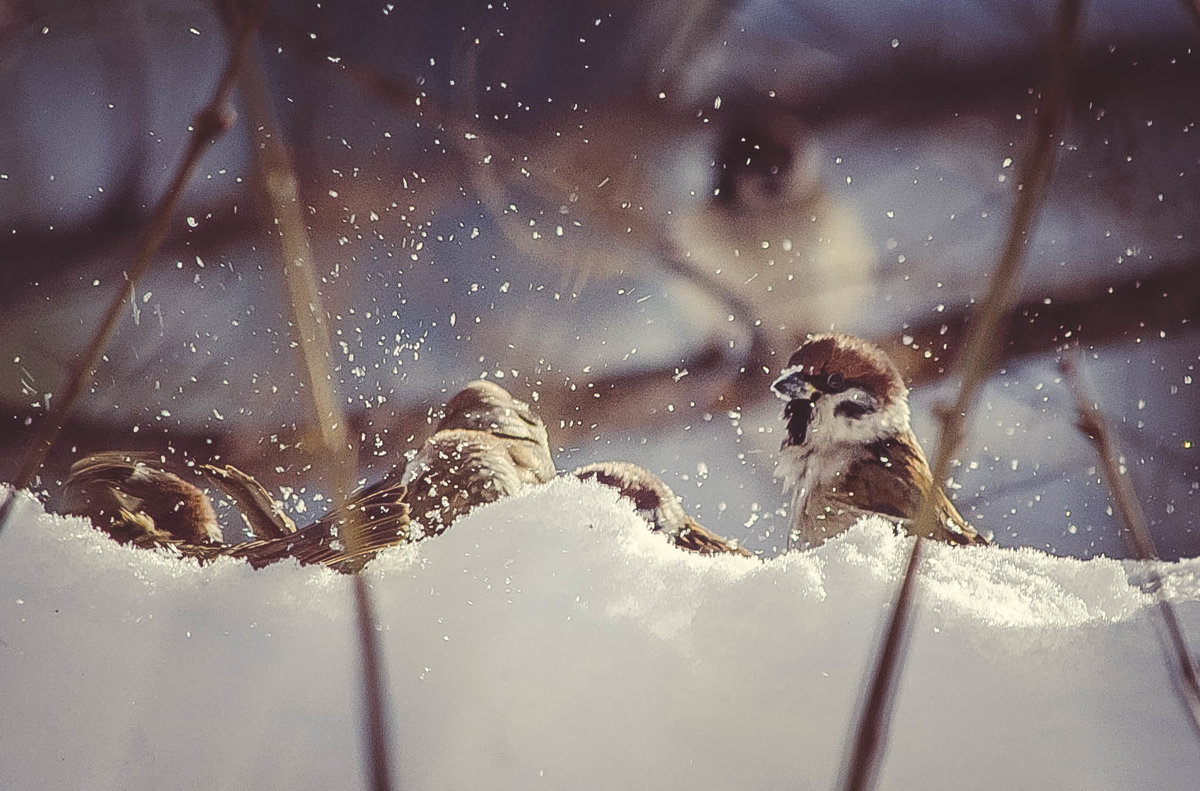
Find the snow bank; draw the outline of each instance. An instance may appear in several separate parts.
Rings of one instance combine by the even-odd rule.
[[[400,789],[828,788],[835,777],[869,649],[874,642],[909,545],[881,523],[866,523],[816,551],[768,560],[696,557],[670,548],[608,490],[573,480],[562,480],[477,511],[438,539],[384,553],[369,566],[385,654]],[[25,498],[0,543],[0,788],[196,788],[363,788],[357,733],[356,653],[348,580],[326,570],[281,566],[257,572],[235,560],[206,567],[117,545],[81,521],[45,515]],[[1200,752],[1172,692],[1152,629],[1150,602],[1116,561],[1062,559],[1027,550],[932,547],[922,575],[922,598],[880,787],[898,789],[1140,789],[1189,787],[1200,774]],[[1163,566],[1186,630],[1200,644],[1200,563]]]

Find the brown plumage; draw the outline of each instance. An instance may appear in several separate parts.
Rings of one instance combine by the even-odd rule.
[[[416,538],[405,498],[405,489],[401,484],[374,488],[352,495],[344,505],[331,511],[315,522],[289,535],[222,546],[200,546],[174,542],[168,546],[182,555],[204,561],[226,556],[244,559],[256,568],[292,558],[302,565],[322,564],[344,572],[356,571],[381,549],[408,542]],[[346,530],[352,518],[361,526],[358,543],[352,550],[346,539]]]
[[[90,518],[120,542],[147,546],[176,541],[207,545],[220,545],[223,537],[215,512],[207,496],[197,487],[175,474],[161,469],[164,463],[160,458],[148,453],[104,452],[81,459],[72,466],[66,483],[80,493],[79,503],[73,510]]]
[[[118,541],[148,548],[164,547],[183,556],[205,561],[225,556],[244,558],[257,568],[292,557],[304,565],[318,563],[349,570],[382,548],[409,540],[410,520],[402,486],[381,487],[352,496],[347,503],[299,532],[255,480],[235,468],[201,467],[214,480],[240,492],[236,500],[257,533],[276,531],[279,535],[233,544],[224,544],[211,501],[201,489],[172,472],[162,469],[162,461],[148,454],[105,452],[83,458],[73,466],[66,484],[82,494],[83,505],[72,510],[88,517]],[[344,539],[345,525],[352,516],[366,525],[358,551],[350,553]]]
[[[405,468],[400,482],[406,485],[413,520],[421,525],[426,536],[439,534],[458,518],[477,506],[514,494],[527,485],[545,483],[555,476],[555,467],[550,452],[546,426],[530,407],[493,382],[480,380],[468,384],[448,402],[437,430]]]
[[[282,538],[295,533],[297,529],[292,519],[283,511],[281,503],[275,500],[257,480],[232,465],[221,467],[205,464],[200,467],[207,478],[215,483],[236,505],[253,534],[260,539]]]
[[[706,555],[727,553],[753,557],[752,553],[705,528],[685,513],[675,494],[668,485],[650,471],[630,462],[613,461],[597,463],[578,468],[571,473],[582,480],[593,480],[617,490],[621,496],[631,501],[640,515],[649,523],[652,531],[665,533],[678,548]]]
[[[927,537],[956,544],[984,544],[989,543],[963,517],[932,478],[925,456],[909,425],[908,391],[898,370],[882,350],[866,341],[847,335],[818,335],[805,342],[792,356],[772,388],[786,401],[784,412],[785,433],[777,472],[793,495],[789,542],[812,547],[847,529],[865,515],[886,516],[911,533],[925,492],[933,498],[937,519]]]
[[[150,455],[113,452],[92,455],[74,464],[68,485],[84,494],[84,507],[77,509],[119,540],[149,547],[162,546],[203,561],[222,556],[240,557],[258,567],[291,557],[303,564],[318,563],[353,571],[382,548],[442,533],[453,521],[476,506],[515,493],[525,485],[546,482],[555,475],[545,426],[529,407],[492,382],[478,381],[468,385],[449,401],[437,430],[407,466],[360,492],[313,524],[299,530],[256,480],[232,466],[201,465],[201,471],[235,501],[258,540],[225,545],[210,501],[204,491],[163,467],[161,460]],[[363,529],[357,546],[352,549],[345,537],[351,518]]]
[[[933,488],[930,471],[911,432],[907,432],[907,437],[883,439],[869,445],[864,455],[850,464],[843,475],[829,487],[816,490],[806,504],[806,512],[817,532],[826,537],[846,529],[864,515],[878,514],[895,521],[909,533],[915,533],[915,518],[919,511],[923,492],[931,491],[935,503],[936,525],[926,537],[950,543],[985,545],[989,543],[961,514],[940,488]]]

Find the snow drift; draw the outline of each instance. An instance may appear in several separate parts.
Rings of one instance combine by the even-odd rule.
[[[473,512],[440,538],[382,553],[365,571],[376,598],[393,724],[391,739],[399,789],[828,788],[835,777],[864,671],[909,547],[884,524],[867,522],[816,550],[767,560],[689,555],[669,546],[608,489],[566,478]],[[348,579],[326,570],[283,565],[256,572],[237,560],[207,566],[119,546],[81,520],[48,516],[24,496],[0,543],[0,788],[301,788],[364,788],[358,736],[357,654]],[[1138,789],[1190,787],[1200,774],[1200,751],[1172,691],[1150,620],[1152,603],[1118,561],[1063,559],[1035,551],[934,546],[923,564],[919,607],[880,786],[895,789]],[[1187,633],[1200,641],[1200,562],[1162,566]]]

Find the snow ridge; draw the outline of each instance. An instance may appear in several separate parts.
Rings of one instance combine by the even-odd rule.
[[[827,788],[835,775],[865,665],[910,545],[884,522],[868,520],[816,550],[764,560],[684,554],[648,531],[629,505],[598,484],[564,478],[473,512],[438,539],[383,552],[365,570],[377,598],[400,788]],[[324,569],[284,564],[258,571],[229,558],[208,566],[117,545],[81,520],[47,515],[25,496],[0,541],[0,788],[72,787],[87,776],[91,786],[128,788],[361,787],[352,610],[346,578]],[[880,788],[1181,788],[1200,774],[1193,736],[1173,696],[1148,617],[1151,600],[1136,584],[1137,564],[1057,558],[1036,551],[931,545],[921,573],[919,608]],[[1200,641],[1200,565],[1189,561],[1161,566],[1187,634]]]

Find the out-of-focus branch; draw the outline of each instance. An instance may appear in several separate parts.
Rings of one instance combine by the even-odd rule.
[[[315,418],[318,437],[326,463],[326,471],[333,474],[335,488],[344,494],[350,490],[354,476],[353,465],[346,465],[348,436],[340,404],[333,393],[332,346],[311,253],[311,246],[303,215],[296,172],[282,138],[261,62],[255,57],[249,60],[241,81],[242,104],[250,131],[257,186],[267,211],[267,233],[277,239],[282,272],[295,329],[295,337]]]
[[[1014,47],[950,67],[936,52],[914,48],[906,59],[889,62],[887,69],[868,69],[849,73],[845,78],[807,87],[802,97],[790,101],[783,99],[779,105],[806,124],[819,128],[867,118],[895,133],[902,130],[927,130],[933,117],[947,114],[966,115],[992,105],[999,99],[1025,93],[1026,86],[1037,82],[1044,65],[1026,52]],[[1072,76],[1080,97],[1109,90],[1129,80],[1135,67],[1138,77],[1139,93],[1157,95],[1177,81],[1193,80],[1200,64],[1187,55],[1195,38],[1186,31],[1150,36],[1143,33],[1116,42],[1107,38],[1097,44],[1077,46]],[[1160,57],[1167,52],[1178,54],[1177,58]],[[1192,4],[1200,0],[1181,0]]]
[[[667,431],[696,417],[694,410],[677,408],[682,404],[710,405],[715,398],[732,409],[756,403],[767,396],[768,375],[756,364],[734,381],[734,391],[724,390],[732,355],[727,345],[714,341],[670,365],[589,377],[586,382],[553,382],[548,375],[526,384],[539,392],[539,411],[550,419],[563,422],[552,431],[555,442],[567,447],[595,436],[598,426],[609,433],[653,426],[653,431]],[[1195,277],[1197,263],[1187,261],[1145,276],[1065,296],[1039,297],[1025,301],[1012,310],[1004,330],[1007,340],[998,349],[998,365],[1050,352],[1075,340],[1096,347],[1144,337],[1149,326],[1189,334],[1200,332],[1193,318],[1200,314],[1200,278]],[[872,339],[887,351],[911,385],[938,382],[947,376],[950,356],[962,346],[969,310],[965,308],[933,314],[929,320],[903,328],[914,339],[906,345],[896,335]],[[175,448],[200,458],[222,457],[248,470],[265,483],[279,480],[274,457],[263,461],[258,437],[239,432],[213,434],[186,426],[171,429],[170,442]],[[405,450],[398,444],[410,436],[422,436],[430,427],[426,405],[363,411],[347,417],[351,435],[382,433],[385,445],[360,455],[359,464],[377,461],[373,453]],[[156,432],[129,433],[128,428],[68,419],[62,435],[83,454],[118,446],[134,450],[160,450],[163,438]],[[0,423],[0,458],[13,457],[28,422],[43,420],[42,413],[26,408]],[[316,460],[316,452],[303,442],[288,459],[299,468]],[[293,446],[304,439],[301,432],[274,427],[282,442]],[[50,458],[42,469],[44,474],[64,476],[69,465]],[[1175,448],[1156,448],[1155,453],[1179,453]],[[689,374],[676,381],[677,369],[685,368]],[[757,362],[767,358],[756,351],[751,358]],[[202,245],[191,249],[207,258]]]
[[[1159,558],[1146,518],[1128,476],[1123,473],[1118,451],[1108,426],[1097,404],[1086,395],[1080,376],[1075,352],[1064,354],[1059,361],[1060,368],[1075,397],[1079,430],[1092,442],[1100,461],[1104,476],[1125,528],[1123,535],[1132,554],[1141,561],[1149,583],[1157,598],[1158,610],[1157,631],[1164,658],[1173,677],[1178,695],[1196,735],[1200,738],[1200,683],[1175,611],[1166,595],[1155,563]]]
[[[1004,343],[997,343],[995,363],[1050,351],[1070,341],[1102,346],[1126,338],[1143,337],[1147,327],[1188,329],[1188,322],[1200,313],[1200,279],[1196,275],[1198,262],[1193,261],[1164,267],[1144,276],[1105,285],[1091,285],[1054,298],[1042,296],[1018,304],[1006,316],[1000,333]],[[895,336],[876,340],[899,366],[909,385],[936,381],[945,376],[949,367],[948,352],[962,347],[971,311],[965,308],[933,315],[929,320],[905,327],[904,334],[912,337],[907,345]]]
[[[1182,3],[1192,19],[1197,28],[1200,32],[1200,0],[1181,0]]]
[[[350,443],[344,411],[336,396],[332,362],[332,340],[320,289],[310,253],[312,249],[302,212],[295,169],[283,142],[260,58],[251,56],[242,75],[242,99],[255,144],[257,181],[275,222],[280,248],[280,257],[294,329],[318,430],[322,458],[332,473],[336,502],[340,505],[345,502],[356,480],[357,452]],[[392,788],[385,687],[375,614],[370,591],[361,574],[353,574],[352,583],[358,636],[366,745],[364,750],[372,791],[388,791]],[[352,511],[342,534],[347,556],[357,557],[363,544],[365,526],[360,512]],[[227,24],[238,17],[238,0],[225,0],[221,3]]]
[[[1033,231],[1054,167],[1054,149],[1058,142],[1057,132],[1066,113],[1070,59],[1077,31],[1082,18],[1082,0],[1061,0],[1050,50],[1053,55],[1050,77],[1044,93],[1031,150],[1023,166],[1018,184],[1018,194],[1002,253],[978,312],[967,327],[967,336],[956,366],[960,383],[958,395],[953,405],[941,410],[939,439],[934,457],[933,480],[937,486],[948,477],[951,461],[963,443],[968,415],[975,403],[980,389],[1000,357],[1000,350],[1004,343],[1003,326],[1010,314],[1026,252],[1026,243]],[[921,535],[931,528],[935,517],[934,498],[927,496],[917,520],[917,531]]]
[[[227,103],[262,18],[261,6],[256,13],[246,15],[233,31],[228,61],[208,102],[194,118],[189,139],[170,183],[149,221],[134,261],[125,274],[125,284],[112,300],[88,347],[79,361],[55,406],[40,425],[22,467],[14,480],[14,492],[30,485],[60,433],[67,418],[88,382],[94,375],[102,354],[111,339],[126,304],[130,299],[136,284],[146,271],[164,240],[185,188],[209,145],[232,126],[234,119]],[[11,494],[0,506],[0,532],[7,521],[14,498]]]
[[[1077,32],[1081,24],[1083,0],[1060,0],[1050,46],[1050,72],[1030,153],[1021,167],[1017,200],[1010,222],[1006,242],[978,314],[969,327],[967,340],[957,365],[960,376],[959,394],[953,407],[941,410],[939,439],[933,465],[932,482],[936,488],[946,479],[951,461],[963,441],[968,416],[977,399],[978,392],[1000,355],[1002,325],[1010,310],[1025,257],[1025,244],[1033,229],[1052,174],[1057,133],[1067,109],[1069,69]],[[884,637],[879,649],[844,767],[841,788],[850,791],[874,788],[886,743],[896,682],[904,659],[916,570],[921,560],[925,536],[931,533],[936,523],[935,499],[932,490],[925,492],[915,525],[916,537]]]
[[[114,219],[72,229],[57,229],[51,232],[24,226],[16,228],[0,242],[0,260],[16,264],[4,284],[9,288],[22,286],[14,278],[23,272],[43,283],[59,271],[68,271],[82,262],[119,258],[128,249],[143,243],[145,219],[122,214]],[[257,236],[259,220],[248,202],[235,195],[227,199],[198,205],[187,209],[196,216],[211,218],[195,227],[170,227],[159,249],[162,258],[181,257],[184,249],[203,251],[219,245],[232,245],[246,242],[252,235]]]

